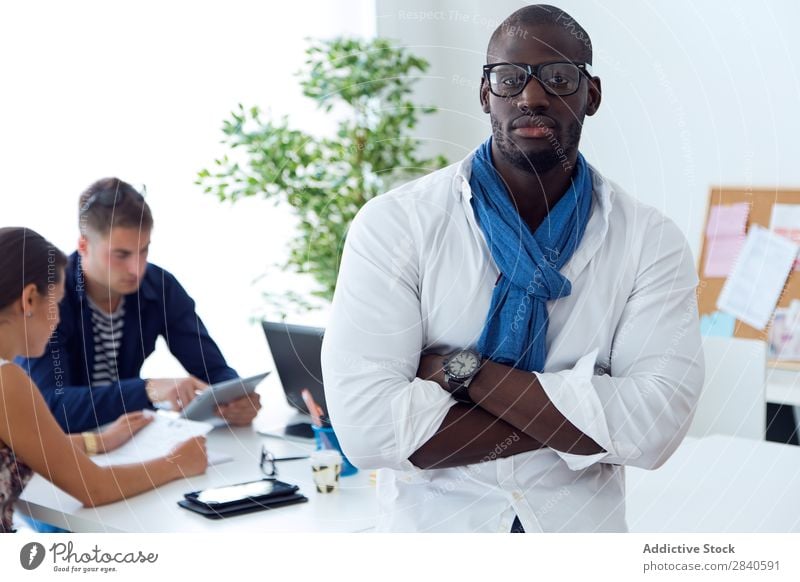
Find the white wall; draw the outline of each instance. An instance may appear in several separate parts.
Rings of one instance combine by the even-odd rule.
[[[696,254],[699,248],[708,192],[712,184],[751,187],[800,187],[800,120],[798,116],[800,46],[796,40],[796,24],[800,19],[800,4],[786,0],[733,0],[725,2],[594,0],[562,0],[554,3],[571,13],[591,35],[595,49],[594,71],[602,80],[604,92],[601,110],[586,124],[581,148],[588,160],[638,198],[662,210],[684,230]],[[394,38],[431,60],[434,66],[418,91],[419,102],[438,104],[446,111],[420,128],[423,136],[434,141],[455,160],[490,135],[489,119],[480,110],[476,91],[488,37],[503,18],[526,3],[501,0],[491,2],[442,0],[377,0],[378,35]]]
[[[151,259],[175,272],[197,301],[199,311],[233,365],[245,373],[260,371],[268,354],[259,330],[248,319],[263,304],[252,282],[270,263],[281,261],[293,229],[285,211],[256,199],[225,207],[193,185],[196,173],[220,153],[220,124],[237,102],[270,106],[277,113],[290,113],[293,124],[316,131],[331,127],[301,96],[292,74],[301,65],[305,37],[349,33],[390,35],[432,61],[432,71],[419,83],[418,101],[439,105],[444,111],[421,125],[419,133],[431,150],[443,151],[456,160],[489,135],[488,119],[478,108],[477,89],[486,43],[497,23],[523,3],[504,0],[377,0],[299,1],[288,4],[237,1],[183,4],[146,1],[128,5],[96,1],[5,3],[0,6],[0,225],[23,224],[38,230],[69,251],[77,236],[75,212],[77,193],[98,177],[115,174],[134,183],[146,183],[156,220]],[[604,101],[599,114],[587,122],[582,150],[593,163],[639,198],[662,209],[680,225],[697,251],[708,189],[712,184],[800,187],[800,164],[795,163],[800,123],[795,113],[800,84],[796,66],[800,50],[793,35],[800,8],[789,0],[709,2],[696,6],[687,0],[651,2],[565,0],[559,3],[586,27],[595,42],[595,70],[604,81]],[[265,285],[277,290],[306,283],[276,277]]]
[[[242,373],[259,372],[268,367],[268,351],[261,331],[248,320],[263,303],[252,282],[270,264],[285,258],[285,242],[295,233],[285,211],[259,199],[224,206],[193,184],[197,173],[223,151],[220,145],[222,121],[239,102],[292,114],[292,123],[304,129],[327,130],[331,121],[316,113],[312,103],[303,99],[293,74],[304,60],[305,37],[331,37],[338,34],[374,35],[374,12],[371,0],[341,0],[335,4],[303,0],[287,3],[237,1],[172,3],[162,2],[111,3],[98,1],[2,3],[0,15],[0,224],[31,226],[70,253],[77,238],[77,196],[94,179],[113,174],[133,183],[145,183],[155,218],[151,260],[173,271],[197,301],[198,311],[232,365]],[[158,360],[144,371],[159,375],[180,371],[169,358]],[[274,290],[285,289],[285,279],[265,282]]]

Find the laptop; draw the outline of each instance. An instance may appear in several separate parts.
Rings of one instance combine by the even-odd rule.
[[[320,328],[290,324],[283,322],[262,321],[262,326],[275,364],[275,368],[280,380],[288,403],[299,411],[305,414],[309,412],[301,396],[301,391],[307,388],[311,393],[315,401],[328,413],[323,386],[321,367],[321,351],[324,329]],[[287,436],[313,437],[310,426],[302,427],[292,424],[287,427]]]

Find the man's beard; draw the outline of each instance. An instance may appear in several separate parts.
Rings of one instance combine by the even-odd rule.
[[[578,148],[581,132],[581,121],[575,120],[568,126],[564,143],[560,143],[554,133],[549,137],[544,138],[550,147],[545,149],[528,154],[523,151],[511,140],[509,135],[503,131],[495,117],[490,115],[494,142],[504,159],[517,169],[536,175],[544,174],[561,164],[566,172],[572,173],[573,168],[570,159],[572,155]],[[563,150],[559,155],[557,151],[559,147]]]

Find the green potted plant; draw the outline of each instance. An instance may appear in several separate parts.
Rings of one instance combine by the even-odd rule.
[[[234,202],[242,198],[256,196],[290,205],[299,222],[297,236],[289,242],[289,256],[281,268],[293,272],[310,274],[317,285],[309,297],[290,290],[265,292],[268,302],[284,311],[288,304],[301,309],[312,309],[315,300],[330,301],[333,295],[343,242],[349,225],[360,208],[369,200],[399,183],[443,166],[446,162],[443,157],[424,158],[417,154],[418,143],[411,133],[420,117],[435,112],[435,107],[421,107],[413,103],[410,97],[416,77],[428,70],[428,63],[385,39],[338,39],[310,41],[305,68],[298,74],[302,92],[326,112],[334,112],[339,118],[335,137],[314,136],[291,127],[286,117],[273,119],[258,107],[238,106],[223,123],[224,143],[230,151],[198,174],[197,183],[222,201]]]

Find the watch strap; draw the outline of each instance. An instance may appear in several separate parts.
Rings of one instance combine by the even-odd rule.
[[[469,394],[469,386],[474,376],[472,376],[462,381],[454,379],[449,379],[448,383],[451,389],[451,396],[458,402],[469,404],[474,404],[474,403]]]

